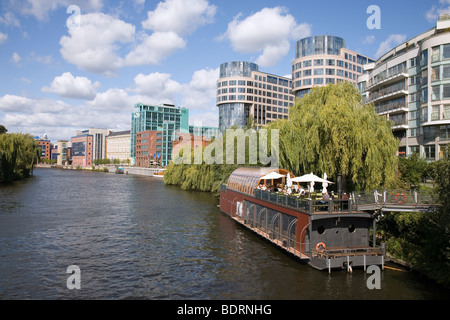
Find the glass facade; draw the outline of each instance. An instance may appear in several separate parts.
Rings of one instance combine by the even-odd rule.
[[[342,38],[334,36],[329,36],[324,35],[320,36],[315,36],[302,39],[297,42],[296,51],[296,57],[297,59],[302,57],[314,55],[339,55],[340,49],[345,48],[345,42]]]
[[[165,141],[165,151],[169,154],[163,155],[163,166],[167,165],[171,158],[172,134],[174,130],[179,130],[185,132],[189,132],[189,110],[185,108],[179,108],[169,105],[160,106],[150,105],[144,105],[139,103],[135,105],[131,123],[131,146],[130,155],[135,163],[136,143],[136,135],[138,132],[149,131],[163,131],[163,141]]]
[[[258,71],[258,65],[257,65],[253,63],[241,61],[232,61],[234,62],[229,62],[221,64],[220,69],[220,78],[233,77],[251,77],[251,73],[254,71]]]
[[[219,130],[223,132],[225,130],[230,128],[234,126],[238,126],[239,128],[243,127],[247,125],[247,120],[249,116],[249,112],[250,106],[249,104],[239,103],[231,103],[227,104],[223,104],[219,105]]]

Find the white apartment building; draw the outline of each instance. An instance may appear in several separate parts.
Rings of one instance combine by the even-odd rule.
[[[429,161],[435,161],[443,157],[444,148],[450,141],[450,20],[450,16],[443,15],[437,23],[436,27],[401,44],[386,53],[375,62],[364,67],[368,73],[359,77],[358,86],[365,99],[366,103],[373,103],[378,114],[386,117],[392,121],[392,129],[395,136],[400,140],[399,155],[407,157],[416,152],[422,157]]]

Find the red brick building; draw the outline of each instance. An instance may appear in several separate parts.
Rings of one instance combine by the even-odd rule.
[[[72,151],[71,149],[72,161],[72,165],[77,166],[82,166],[84,167],[93,165],[93,135],[83,135],[81,136],[71,137]]]
[[[162,156],[162,131],[145,131],[136,133],[136,162],[135,166],[140,167],[149,167],[153,165],[160,165]]]
[[[44,140],[40,139],[36,141],[38,142],[38,144],[41,149],[40,159],[46,159],[50,160],[51,158],[51,144],[49,140]]]

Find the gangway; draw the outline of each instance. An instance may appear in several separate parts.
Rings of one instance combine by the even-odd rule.
[[[437,209],[442,206],[434,200],[432,195],[424,193],[420,193],[416,188],[412,190],[384,190],[380,193],[377,189],[372,192],[353,192],[352,195],[353,205],[357,211],[362,211],[396,212],[429,212]]]

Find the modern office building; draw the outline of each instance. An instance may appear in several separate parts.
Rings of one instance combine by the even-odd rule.
[[[291,88],[292,83],[290,78],[274,75],[259,71],[259,66],[253,63],[241,61],[234,61],[221,64],[220,69],[220,77],[217,82],[217,89],[216,104],[219,109],[219,129],[221,132],[234,126],[241,128],[252,122],[255,126],[263,126],[272,121],[279,119],[288,118],[289,109],[294,103],[294,98]]]
[[[339,37],[321,35],[319,36],[312,36],[299,40],[296,45],[296,57],[292,64],[292,92],[297,98],[301,98],[311,90],[314,86],[325,86],[329,84],[335,84],[343,81],[347,81],[357,85],[358,81],[358,77],[364,73],[364,65],[374,62],[374,60],[346,48],[345,45],[345,40]]]
[[[427,160],[431,161],[438,160],[443,157],[444,148],[450,141],[450,15],[445,15],[440,17],[436,27],[401,44],[381,56],[376,62],[366,66],[368,73],[359,78],[359,89],[363,94],[367,103],[373,103],[379,115],[385,116],[392,121],[392,129],[395,136],[400,140],[399,156],[410,156],[414,151]]]
[[[188,108],[176,107],[172,105],[165,104],[161,106],[155,105],[145,105],[141,103],[137,103],[134,107],[134,111],[131,118],[131,140],[130,156],[132,159],[132,164],[136,166],[136,143],[137,133],[147,131],[162,131],[162,141],[161,166],[167,166],[172,158],[172,143],[175,131],[178,130],[185,132],[189,132],[189,112]]]
[[[75,134],[76,134],[76,136],[93,135],[93,160],[101,159],[105,159],[106,157],[106,136],[108,136],[110,132],[110,130],[106,129],[98,129],[90,128],[92,129],[84,130],[77,130]]]
[[[89,134],[82,135],[78,135],[71,138],[72,152],[72,166],[80,166],[85,167],[94,165],[94,151],[93,153],[94,147],[94,136]]]
[[[111,161],[118,160],[122,163],[130,161],[131,162],[130,152],[131,148],[131,132],[129,129],[128,131],[112,132],[106,137],[106,158],[110,159]]]

